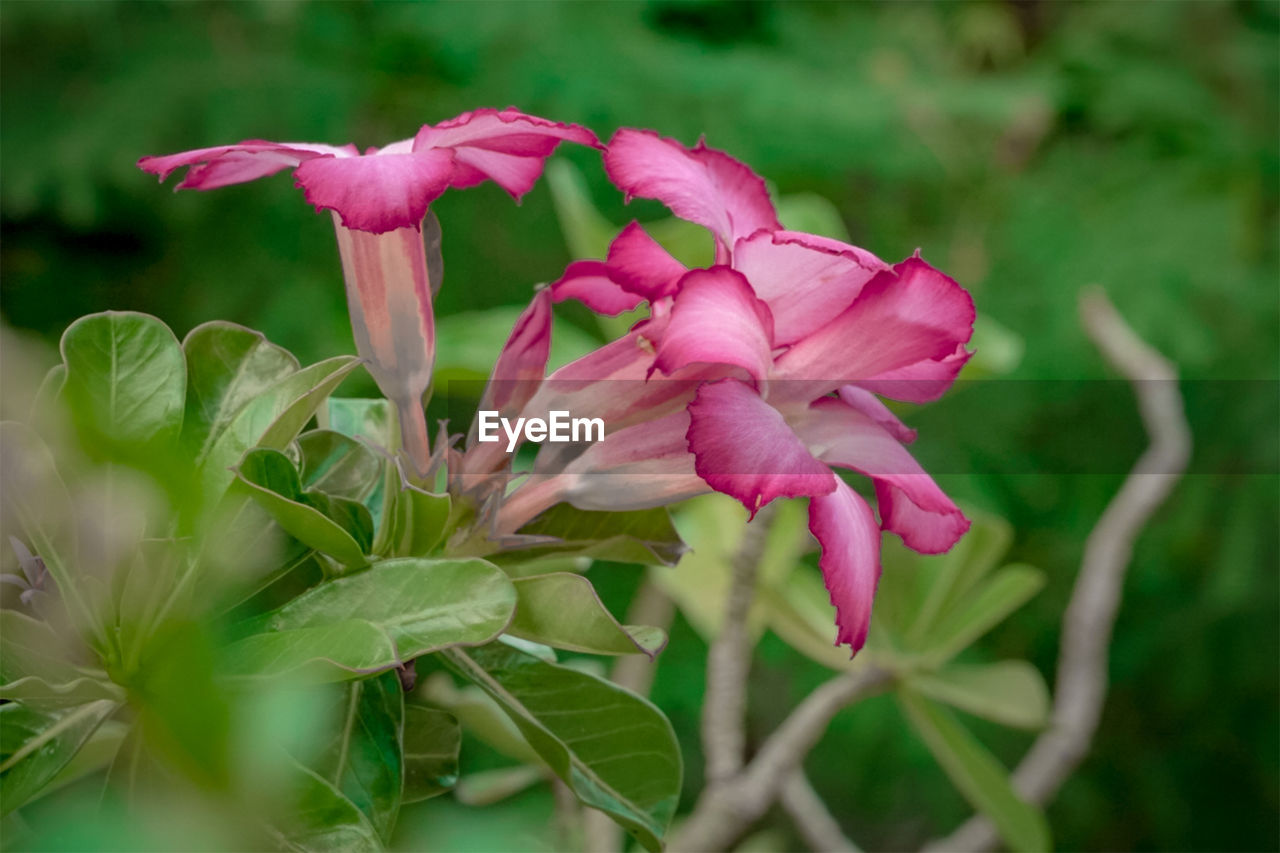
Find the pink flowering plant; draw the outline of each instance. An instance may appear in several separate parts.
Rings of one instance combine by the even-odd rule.
[[[913,459],[899,404],[924,404],[946,393],[970,357],[975,305],[964,288],[916,253],[895,264],[835,238],[786,229],[762,178],[727,153],[625,128],[603,145],[591,130],[507,110],[477,109],[378,149],[254,140],[141,159],[138,167],[163,179],[185,167],[178,189],[211,190],[288,171],[309,204],[333,217],[356,351],[306,366],[255,331],[215,320],[179,339],[157,318],[113,311],[77,320],[62,338],[61,363],[33,387],[31,417],[3,424],[4,520],[21,573],[0,576],[14,593],[0,612],[7,647],[0,663],[3,811],[10,815],[67,780],[107,768],[108,795],[163,799],[188,786],[221,792],[202,819],[217,823],[218,808],[253,817],[210,837],[230,847],[378,849],[391,843],[401,808],[455,787],[462,731],[485,741],[631,834],[646,850],[662,849],[681,794],[682,758],[670,722],[637,690],[559,656],[659,656],[667,625],[625,625],[601,603],[587,571],[597,559],[650,566],[642,589],[674,601],[710,640],[731,572],[751,541],[766,539],[774,568],[757,579],[764,622],[798,649],[833,669],[878,673],[976,808],[991,815],[1011,847],[1047,844],[1042,817],[1014,794],[1001,772],[976,781],[955,770],[947,749],[991,758],[934,700],[982,713],[978,684],[1022,688],[1030,713],[987,715],[1010,725],[1039,726],[1045,688],[1029,666],[970,674],[949,665],[961,650],[1033,594],[1040,581],[1034,570],[991,572],[1003,549],[998,521],[969,518]],[[601,150],[607,178],[626,196],[658,200],[711,246],[709,266],[681,262],[636,221],[617,232],[602,259],[576,259],[555,282],[536,288],[496,359],[471,423],[426,423],[438,348],[434,309],[448,227],[431,210],[443,192],[492,181],[519,201],[562,141]],[[630,330],[562,366],[549,370],[555,306],[573,299],[605,318],[629,313]],[[311,731],[272,728],[272,702],[316,708]],[[384,396],[366,400],[334,396],[343,379],[365,369]],[[231,718],[255,719],[246,743],[232,743]],[[193,703],[221,721],[194,731]],[[815,571],[803,561],[810,542],[819,550]]]

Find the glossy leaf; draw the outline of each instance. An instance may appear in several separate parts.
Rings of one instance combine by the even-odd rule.
[[[275,827],[283,848],[292,850],[321,851],[374,851],[383,849],[377,831],[367,817],[329,781],[314,771],[285,757],[293,772],[288,789],[288,808],[284,810],[287,817]]]
[[[323,510],[331,509],[330,502],[322,497],[304,494],[297,470],[287,457],[275,450],[257,449],[247,453],[236,471],[237,479],[282,528],[301,542],[340,561],[351,569],[367,564],[363,547],[342,524],[328,516]],[[370,519],[366,524],[371,531],[372,523]]]
[[[1044,586],[1045,578],[1042,571],[1028,566],[1010,565],[997,571],[927,632],[921,646],[931,660],[941,663],[953,657],[999,623],[1033,596]]]
[[[271,343],[259,332],[229,322],[215,321],[199,325],[189,332],[182,343],[188,374],[182,435],[183,446],[198,460],[204,457],[213,441],[222,433],[234,416],[254,398],[299,369],[298,361],[286,350]]]
[[[490,641],[506,628],[513,613],[517,594],[508,578],[499,568],[479,559],[439,560],[404,558],[380,562],[367,570],[320,584],[248,626],[255,634],[236,643],[237,673],[252,674],[254,665],[276,673],[304,666],[313,672],[336,667],[327,677],[344,678],[354,673],[376,671],[452,645],[476,645]]]
[[[518,598],[515,616],[508,630],[509,634],[556,648],[592,654],[616,655],[642,653],[653,659],[666,644],[666,634],[662,629],[649,626],[625,626],[620,624],[605,607],[589,580],[581,575],[561,572],[513,579]]]
[[[467,733],[475,737],[502,755],[520,762],[542,765],[542,760],[498,703],[478,687],[468,684],[460,688],[446,672],[435,672],[421,684],[420,693],[428,701],[446,710],[458,719]]]
[[[212,438],[207,454],[202,461],[205,488],[212,496],[220,495],[235,478],[230,469],[239,462],[248,449],[260,447],[282,450],[293,441],[328,395],[349,374],[361,364],[352,356],[338,356],[299,370],[280,380],[254,397],[232,417],[220,434]]]
[[[648,850],[657,851],[678,802],[682,771],[680,753],[669,721],[649,702],[603,679],[566,667],[548,663],[500,643],[469,650],[452,649],[441,656],[450,668],[488,693],[507,713],[530,744],[584,804],[602,810],[627,829]]]
[[[6,814],[21,806],[35,795],[69,763],[83,744],[117,706],[114,701],[100,700],[59,713],[40,712],[16,703],[0,704],[0,814]]]
[[[578,554],[604,560],[642,564],[673,565],[687,549],[676,530],[666,509],[661,507],[629,512],[584,511],[565,504],[558,504],[518,530],[520,535],[553,539],[512,553],[497,555],[495,559],[510,561],[540,558],[554,554]]]
[[[908,682],[917,692],[983,718],[1009,726],[1031,729],[1041,728],[1047,723],[1050,704],[1048,689],[1039,671],[1027,661],[1002,661],[984,665],[951,665],[937,672],[911,675]]]
[[[107,312],[83,317],[72,324],[63,335],[61,349],[67,372],[63,392],[71,399],[93,431],[114,442],[165,447],[176,442],[183,423],[186,382],[186,366],[181,347],[169,328],[157,318],[134,312]]]
[[[391,465],[389,469],[388,513],[374,545],[375,550],[392,556],[423,557],[430,555],[445,537],[452,510],[450,495],[428,492],[405,481],[395,466]]]
[[[953,783],[971,805],[990,819],[1009,848],[1014,851],[1045,851],[1051,846],[1048,826],[1043,813],[1020,798],[1012,788],[1007,772],[991,754],[946,710],[904,687],[897,692],[898,701],[908,719]]]
[[[390,451],[399,446],[400,436],[395,407],[387,399],[335,398],[329,399],[317,416],[323,427],[354,439],[361,438]]]
[[[452,789],[458,779],[458,758],[461,741],[461,728],[456,718],[447,712],[419,705],[405,705],[403,754],[404,768],[404,788],[402,802],[411,803],[431,798]]]
[[[380,492],[386,460],[366,445],[341,433],[328,430],[312,430],[298,437],[297,444],[301,458],[299,472],[302,488],[369,504],[371,514],[378,517],[381,503],[371,499]]]
[[[405,717],[404,694],[398,677],[393,671],[378,676],[350,682],[334,697],[340,705],[331,737],[320,755],[311,764],[311,768],[329,782],[366,815],[382,840],[388,841],[399,811],[405,766],[402,759],[402,728]]]

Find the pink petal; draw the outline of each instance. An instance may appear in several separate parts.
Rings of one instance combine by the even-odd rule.
[[[675,292],[677,282],[687,272],[687,268],[673,257],[648,234],[637,221],[633,221],[621,231],[609,247],[607,264],[611,278],[626,290],[641,295],[652,303]]]
[[[955,282],[915,256],[873,277],[850,306],[830,322],[799,341],[775,361],[775,378],[792,381],[775,383],[783,399],[815,398],[850,383],[860,384],[924,362],[944,360],[956,354],[957,348],[970,338],[975,314],[971,297]]]
[[[706,148],[702,141],[691,150],[672,139],[659,137],[655,132],[623,128],[608,143],[604,157],[606,170],[611,180],[630,198],[636,196],[660,200],[679,217],[705,226],[715,234],[722,249],[733,247],[738,240],[762,229],[777,230],[781,228],[762,179],[744,164],[722,152]]]
[[[328,209],[337,212],[345,227],[376,234],[403,228],[419,228],[429,204],[447,188],[452,170],[452,153],[447,151],[429,151],[418,154],[377,154],[339,159],[327,158],[307,161],[297,168],[295,175],[297,185],[304,190],[307,200],[319,210]]]
[[[732,266],[747,277],[759,298],[767,302],[774,317],[776,346],[789,345],[813,332],[851,304],[862,289],[878,272],[889,269],[888,265],[864,250],[833,240],[791,231],[762,231],[736,244]]]
[[[637,307],[643,300],[641,296],[623,289],[611,276],[607,263],[600,261],[585,260],[572,262],[566,269],[564,275],[548,287],[556,303],[575,298],[597,313],[610,316],[614,316]]]
[[[848,385],[839,389],[838,396],[847,405],[861,412],[887,431],[902,444],[909,444],[914,442],[917,436],[917,431],[906,426],[893,413],[874,393],[854,385]]]
[[[696,457],[695,470],[710,486],[741,501],[753,516],[764,505],[778,497],[816,496],[832,492],[837,479],[825,464],[814,458],[780,413],[763,400],[755,390],[734,378],[703,384],[688,409],[691,417],[687,444]]]
[[[526,114],[510,107],[503,110],[483,108],[468,112],[432,126],[424,126],[415,137],[414,149],[469,146],[521,156],[547,157],[560,141],[569,141],[598,148],[602,147],[594,133],[579,125],[555,122]]]
[[[176,189],[191,189],[208,190],[265,177],[287,168],[295,167],[303,161],[318,157],[351,157],[357,152],[353,146],[338,147],[308,143],[277,143],[258,140],[248,140],[239,144],[198,149],[169,155],[142,157],[137,164],[140,169],[158,175],[162,182],[176,169],[186,166],[191,167]]]
[[[973,354],[960,342],[954,352],[939,359],[927,359],[899,369],[884,372],[871,379],[860,381],[857,385],[892,399],[918,403],[930,402],[937,399],[951,387],[960,371]]]
[[[810,502],[809,529],[823,547],[819,564],[833,605],[836,609],[837,644],[848,644],[853,656],[864,646],[868,633],[874,598],[880,575],[880,533],[870,508],[864,499],[837,477],[836,486],[830,494],[813,497]]]
[[[433,150],[452,150],[457,158],[451,185],[459,187],[471,186],[485,179],[491,179],[517,199],[530,190],[541,174],[545,160],[561,141],[570,141],[595,147],[602,147],[593,132],[578,125],[558,123],[524,114],[512,108],[504,110],[484,109],[469,112],[434,126],[424,125],[414,139],[413,151],[422,153]]]
[[[937,553],[949,549],[969,527],[969,521],[891,433],[869,416],[833,397],[815,401],[806,416],[793,420],[794,428],[811,452],[825,463],[855,470],[875,479],[881,502],[882,526],[899,535],[908,546],[923,553]]]
[[[672,308],[669,324],[658,348],[655,366],[668,375],[683,367],[696,363],[736,365],[743,368],[763,387],[772,363],[771,346],[773,323],[768,307],[755,296],[749,283],[740,273],[727,267],[719,266],[706,270],[693,270],[682,278]]]

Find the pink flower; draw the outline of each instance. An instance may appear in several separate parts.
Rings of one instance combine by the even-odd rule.
[[[421,399],[430,383],[435,349],[432,295],[439,286],[438,223],[428,219],[428,240],[434,244],[431,262],[424,247],[422,228],[430,204],[449,187],[468,187],[491,179],[518,200],[538,180],[545,160],[562,140],[600,147],[594,134],[581,126],[551,122],[510,109],[479,109],[435,125],[424,125],[414,137],[360,153],[353,144],[339,147],[308,143],[276,143],[257,140],[138,160],[139,167],[164,179],[177,168],[190,167],[177,188],[207,190],[261,178],[291,168],[309,204],[333,213],[357,348],[384,394],[398,407],[407,453],[420,474],[425,471],[429,454]]]
[[[702,147],[690,150],[647,133],[623,130],[611,140],[605,157],[611,177],[630,195],[648,195],[713,231],[719,263],[709,269],[686,271],[634,223],[618,235],[605,262],[577,262],[552,286],[556,299],[575,297],[608,314],[649,301],[652,318],[637,325],[628,336],[552,374],[529,405],[534,412],[555,406],[606,418],[610,435],[571,458],[548,447],[540,453],[532,478],[511,494],[499,513],[498,531],[511,532],[559,500],[590,509],[638,509],[714,490],[736,497],[753,514],[778,497],[809,497],[811,530],[824,549],[820,564],[837,614],[838,641],[857,651],[865,642],[878,577],[880,530],[896,532],[908,546],[925,553],[945,552],[967,529],[970,523],[903,447],[915,437],[875,395],[922,403],[943,394],[967,359],[975,309],[968,293],[917,255],[891,267],[863,250],[833,240],[780,229],[762,183],[744,165]],[[872,478],[879,507],[879,523],[866,501],[832,470],[847,468]],[[666,377],[642,384],[654,372]]]

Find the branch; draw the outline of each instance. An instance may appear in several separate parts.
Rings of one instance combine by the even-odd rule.
[[[750,824],[761,817],[777,799],[783,785],[800,766],[804,758],[820,739],[834,715],[844,708],[877,692],[891,680],[889,671],[870,665],[831,679],[807,696],[764,743],[755,757],[743,770],[727,782],[707,786],[693,811],[671,843],[671,850],[707,851],[724,849]]]
[[[1099,722],[1107,690],[1108,650],[1126,572],[1138,534],[1184,472],[1191,452],[1191,435],[1178,386],[1175,366],[1143,342],[1119,315],[1100,288],[1084,292],[1079,300],[1082,325],[1109,363],[1132,383],[1150,443],[1086,540],[1080,572],[1065,614],[1051,722],[1013,774],[1012,782],[1019,794],[1032,803],[1043,804],[1049,801],[1086,755]],[[974,816],[948,837],[927,845],[925,850],[976,851],[992,849],[998,839],[993,826],[984,816]]]
[[[746,754],[745,719],[746,696],[752,652],[752,643],[748,620],[755,593],[757,572],[773,517],[773,507],[766,507],[759,512],[755,521],[747,525],[741,542],[732,562],[729,586],[726,594],[724,619],[708,653],[707,678],[701,722],[701,737],[706,759],[706,784],[710,788],[729,779],[741,769]]]
[[[790,817],[797,831],[815,853],[860,853],[859,848],[843,834],[842,829],[811,784],[802,770],[795,770],[787,780],[780,793],[781,804]]]

